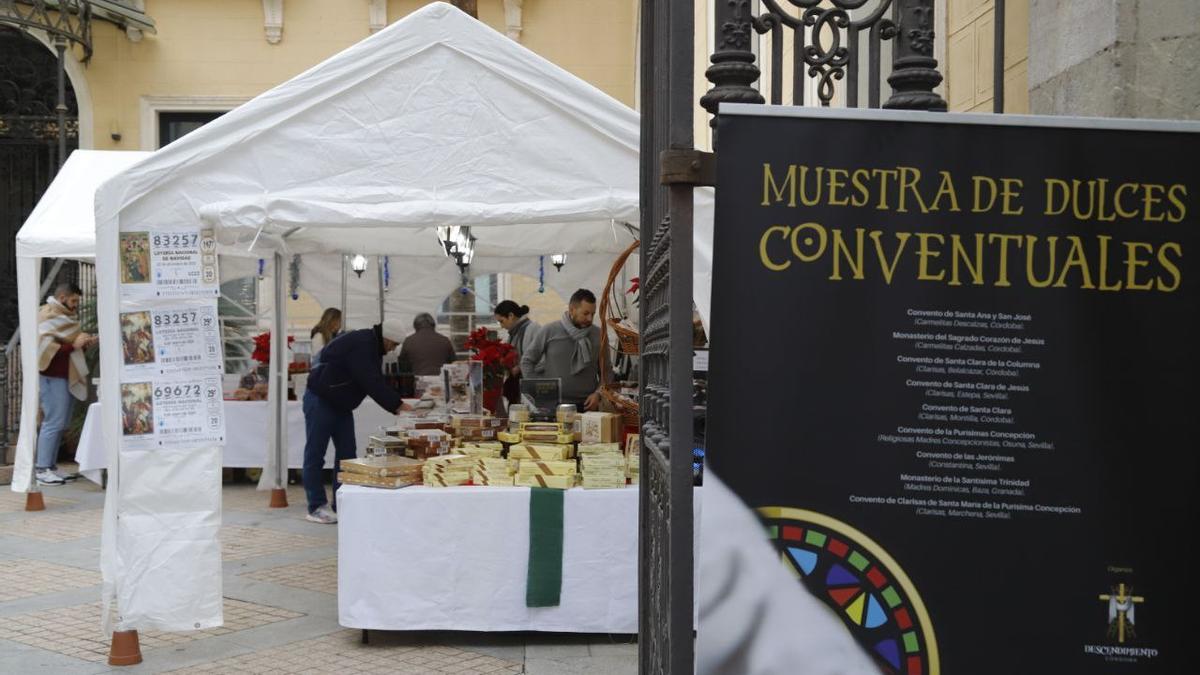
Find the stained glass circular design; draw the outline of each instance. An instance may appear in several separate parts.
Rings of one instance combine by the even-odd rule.
[[[830,606],[885,673],[892,675],[940,675],[936,638],[925,607],[912,583],[893,558],[876,543],[858,530],[836,519],[807,510],[782,507],[766,507],[758,509],[771,539],[787,568],[795,573],[812,594]]]

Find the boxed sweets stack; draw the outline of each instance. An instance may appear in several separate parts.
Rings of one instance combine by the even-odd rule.
[[[412,485],[420,485],[423,481],[423,462],[405,457],[387,456],[341,460],[338,477],[340,482],[348,484],[395,489]]]
[[[472,458],[471,470],[472,484],[484,486],[514,486],[515,460],[509,460],[496,457],[487,457],[477,456]]]
[[[570,459],[562,460],[544,460],[524,459],[519,461],[516,479],[516,484],[520,486],[539,487],[546,487],[560,489],[568,489],[575,486],[577,482],[577,473],[575,461]]]
[[[464,455],[454,454],[434,457],[425,461],[423,468],[423,479],[424,485],[434,487],[445,487],[463,485],[471,481],[473,459]]]
[[[505,429],[498,430],[497,439],[506,444],[521,443],[521,425],[530,421],[530,416],[528,406],[521,404],[511,404],[508,410],[508,423]]]
[[[619,442],[621,431],[621,417],[615,413],[599,412],[587,412],[582,415],[582,433],[581,443],[590,444]]]
[[[387,435],[371,435],[368,440],[367,451],[368,456],[402,456],[406,454],[407,445],[406,440],[398,437]]]
[[[625,452],[628,469],[627,474],[632,485],[637,485],[639,482],[640,458],[640,435],[636,434],[631,434],[627,439]]]
[[[446,454],[452,451],[455,441],[449,434],[440,429],[415,429],[407,432],[406,447],[406,456],[417,459],[425,459]]]
[[[575,443],[575,436],[563,423],[551,422],[530,422],[521,424],[521,442],[524,443],[569,445]]]
[[[594,444],[580,444],[579,449],[582,479],[581,484],[586,489],[611,488],[624,488],[626,484],[626,475],[627,467],[625,457],[622,453],[618,443],[596,443]]]
[[[464,441],[496,441],[497,433],[505,429],[504,420],[485,415],[453,414],[451,418],[451,430],[454,436]]]

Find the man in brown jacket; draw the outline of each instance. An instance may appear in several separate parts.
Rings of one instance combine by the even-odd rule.
[[[434,318],[429,313],[420,313],[413,321],[414,333],[404,340],[399,357],[400,363],[408,363],[411,367],[414,376],[427,376],[440,374],[442,365],[453,362],[457,357],[451,340],[437,332]]]

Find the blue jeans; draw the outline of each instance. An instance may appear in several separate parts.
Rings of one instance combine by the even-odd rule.
[[[36,453],[36,469],[54,468],[56,460],[62,435],[70,419],[74,400],[69,390],[69,384],[67,379],[39,375],[39,396],[43,419],[37,440]]]
[[[336,493],[340,485],[335,474],[340,469],[340,460],[355,458],[357,453],[353,412],[334,409],[312,392],[306,391],[303,400],[306,434],[302,480],[306,493],[309,514],[326,504],[327,500],[322,477],[326,452],[331,439],[335,448],[333,495],[333,507],[336,511]]]

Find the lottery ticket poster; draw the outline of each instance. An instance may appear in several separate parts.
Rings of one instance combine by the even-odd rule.
[[[122,300],[135,300],[218,297],[220,292],[215,234],[212,229],[195,227],[144,231],[124,231],[119,234],[119,259]]]
[[[213,230],[198,227],[122,231],[119,238],[120,317],[121,450],[189,449],[224,444],[225,430],[222,387],[223,353],[217,303],[220,287]]]
[[[182,449],[223,444],[225,435],[221,381],[219,373],[204,377],[160,378],[137,382],[121,382],[121,410],[122,450]]]
[[[123,382],[154,376],[174,376],[189,372],[223,374],[223,363],[219,321],[215,305],[210,301],[203,301],[199,304],[178,305],[168,309],[142,307],[120,312],[122,350]]]

